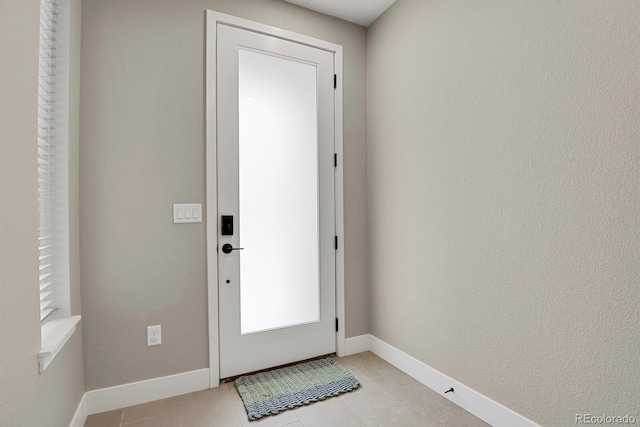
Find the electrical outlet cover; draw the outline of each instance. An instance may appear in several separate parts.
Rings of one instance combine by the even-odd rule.
[[[161,334],[161,325],[156,325],[154,326],[148,326],[147,329],[147,346],[152,346],[159,345],[162,343]]]

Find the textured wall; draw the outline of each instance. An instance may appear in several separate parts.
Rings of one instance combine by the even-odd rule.
[[[372,306],[371,333],[502,404],[546,426],[573,426],[576,413],[636,415],[640,419],[640,179],[640,3],[631,0],[561,1],[492,0],[488,1],[400,0],[368,30],[368,108],[367,183],[369,258]]]
[[[90,390],[208,367],[208,342],[206,292],[205,224],[177,225],[172,224],[172,203],[205,203],[204,62],[205,9],[213,9],[344,45],[345,175],[347,337],[368,332],[365,229],[366,55],[366,29],[277,0],[185,0],[87,0],[83,1],[81,151],[81,261],[86,387]],[[146,347],[146,325],[162,324],[163,344],[157,347]]]
[[[0,338],[0,426],[68,427],[84,391],[81,332],[79,327],[44,373],[39,374],[37,355],[40,349],[40,335],[38,283],[37,180],[36,173],[39,0],[0,1],[0,102],[0,225]],[[78,280],[77,233],[78,182],[77,175],[78,126],[80,27],[80,0],[71,0],[71,80],[70,117],[70,163],[71,169],[70,190],[71,240],[71,309],[74,315],[80,313],[80,292]]]

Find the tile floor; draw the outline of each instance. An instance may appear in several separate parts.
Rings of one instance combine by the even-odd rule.
[[[248,421],[242,402],[232,383],[226,383],[215,389],[202,391],[89,416],[84,427],[255,427],[347,427],[370,426],[390,427],[411,426],[424,427],[431,426],[462,427],[489,426],[482,421],[421,384],[369,351],[342,358],[335,358],[360,381],[361,386],[352,392],[252,422]]]

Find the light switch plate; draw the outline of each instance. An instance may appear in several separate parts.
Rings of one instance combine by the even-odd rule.
[[[173,223],[198,223],[202,222],[202,213],[201,204],[173,204]]]

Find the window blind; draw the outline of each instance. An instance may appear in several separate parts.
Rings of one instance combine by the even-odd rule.
[[[64,0],[41,0],[38,97],[38,130],[37,163],[39,229],[39,271],[40,317],[42,322],[55,312],[62,311],[68,315],[68,140],[68,97],[67,93],[68,79],[68,32],[65,32]]]

